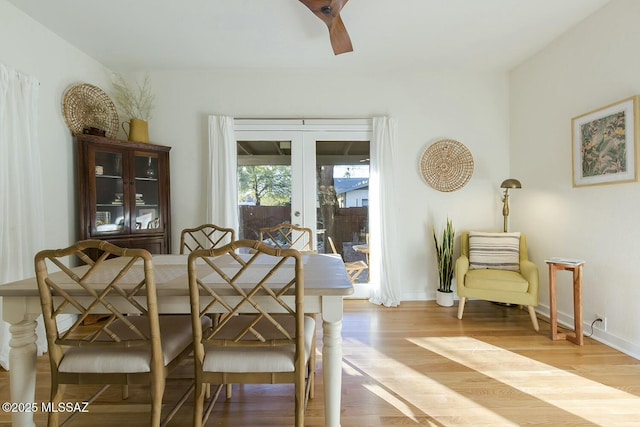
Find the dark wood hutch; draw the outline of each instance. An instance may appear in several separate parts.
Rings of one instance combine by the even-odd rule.
[[[83,134],[75,136],[77,176],[77,194],[79,233],[79,240],[90,239],[106,240],[121,247],[146,249],[152,253],[169,253],[171,248],[170,233],[170,169],[169,152],[171,147],[147,143],[139,143]]]

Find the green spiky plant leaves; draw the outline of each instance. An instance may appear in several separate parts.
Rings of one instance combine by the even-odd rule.
[[[455,230],[454,230],[451,219],[447,219],[447,224],[443,231],[441,244],[439,242],[434,228],[433,235],[438,263],[439,283],[438,291],[449,293],[451,290],[454,268],[453,255]]]

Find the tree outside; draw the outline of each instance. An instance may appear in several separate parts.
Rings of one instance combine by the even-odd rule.
[[[291,166],[271,165],[259,166],[243,166],[238,169],[239,191],[239,203],[254,204],[257,206],[286,206],[291,204]]]

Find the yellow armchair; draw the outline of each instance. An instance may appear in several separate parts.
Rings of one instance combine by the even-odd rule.
[[[527,306],[534,329],[538,331],[539,327],[534,307],[538,305],[539,295],[539,272],[537,266],[528,259],[526,238],[525,234],[520,234],[519,259],[519,271],[515,271],[496,269],[470,269],[469,250],[469,232],[462,232],[461,237],[461,256],[456,260],[455,271],[457,290],[459,297],[458,318],[462,319],[464,308],[467,298],[481,299],[489,301],[522,305]]]

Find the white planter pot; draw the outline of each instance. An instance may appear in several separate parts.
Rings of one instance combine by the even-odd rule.
[[[436,301],[438,305],[445,307],[449,307],[453,306],[454,295],[453,291],[449,292],[445,292],[437,291],[436,294]]]

